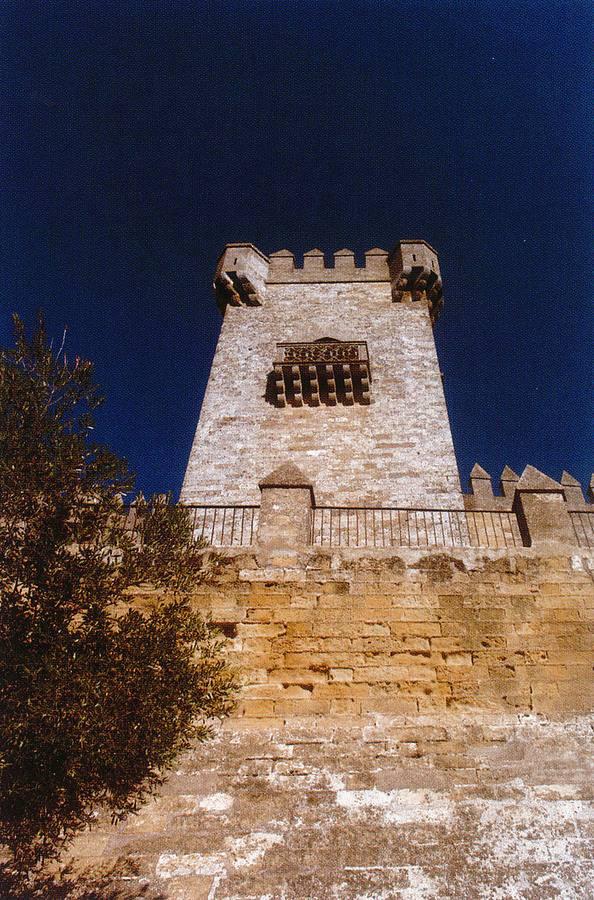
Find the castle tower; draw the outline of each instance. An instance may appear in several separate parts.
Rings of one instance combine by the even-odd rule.
[[[280,466],[292,464],[309,478],[318,505],[459,508],[463,503],[432,329],[443,299],[437,253],[423,240],[402,240],[391,253],[375,248],[365,253],[365,266],[358,268],[351,250],[339,250],[330,267],[319,249],[306,253],[299,268],[289,250],[274,252],[269,258],[250,243],[227,244],[216,268],[214,288],[224,319],[180,498],[186,504],[247,504],[260,502],[259,483]]]

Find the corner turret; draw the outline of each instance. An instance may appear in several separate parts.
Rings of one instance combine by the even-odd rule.
[[[392,288],[392,295],[395,302],[417,301],[427,298],[431,317],[434,324],[443,304],[442,285],[437,252],[425,241],[420,240],[401,240],[388,257],[388,263]]]
[[[217,263],[213,285],[218,305],[222,312],[228,304],[235,306],[262,306],[269,266],[269,259],[251,243],[230,243],[226,245]]]

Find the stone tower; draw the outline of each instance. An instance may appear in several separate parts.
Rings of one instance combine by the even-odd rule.
[[[302,267],[297,267],[292,253],[283,249],[268,257],[249,243],[228,244],[217,264],[214,288],[224,319],[181,494],[181,502],[196,504],[246,504],[260,502],[259,483],[280,466],[295,465],[313,485],[319,505],[454,508],[463,506],[458,474],[432,329],[443,299],[437,253],[423,240],[402,240],[391,253],[376,248],[365,253],[365,266],[357,268],[352,250],[335,252],[332,266],[328,266],[320,249],[305,253]]]

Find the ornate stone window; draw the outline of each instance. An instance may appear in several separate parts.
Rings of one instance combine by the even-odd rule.
[[[341,341],[330,338],[323,338],[313,342],[281,342],[276,345],[276,356],[269,382],[268,398],[279,407],[308,405],[312,406],[344,404],[351,405],[357,403],[366,405],[370,404],[370,386],[371,376],[367,343],[358,341]]]

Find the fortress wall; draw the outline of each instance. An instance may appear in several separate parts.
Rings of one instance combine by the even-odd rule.
[[[501,477],[503,496],[494,496],[489,474],[476,465],[471,474],[471,495],[461,495],[430,320],[439,310],[442,292],[436,253],[423,241],[402,241],[391,255],[374,248],[359,269],[350,250],[337,251],[331,268],[320,251],[309,251],[298,269],[289,250],[266,257],[250,244],[228,244],[218,263],[215,288],[225,316],[181,497],[183,503],[244,504],[262,502],[252,549],[205,552],[207,578],[195,588],[193,603],[228,634],[228,654],[244,681],[235,714],[218,728],[214,742],[195,748],[178,761],[160,797],[142,807],[138,816],[114,827],[104,818],[72,850],[78,865],[114,865],[116,885],[128,896],[214,900],[362,897],[587,897],[593,884],[591,714],[594,702],[594,557],[591,512],[576,481],[565,472],[559,483],[528,465],[521,477],[507,467]],[[525,546],[512,549],[317,549],[308,544],[313,497],[317,505],[417,506],[504,511],[514,517]],[[279,342],[320,340],[367,341],[372,377],[370,405],[277,408],[266,401],[265,388]],[[155,603],[155,593],[141,587],[132,600],[138,606]],[[137,868],[123,876],[122,858]]]
[[[462,507],[460,486],[426,300],[412,304],[392,303],[390,282],[352,284],[268,284],[264,306],[227,308],[181,496],[182,503],[259,503],[258,482],[283,462],[294,462],[314,483],[317,504]],[[266,379],[276,355],[277,341],[314,341],[323,337],[368,342],[372,379],[370,405],[275,408],[265,397]]]
[[[548,900],[590,897],[593,878],[591,723],[585,717],[559,722],[547,721],[543,716],[476,715],[470,720],[452,716],[378,717],[361,727],[320,720],[273,729],[239,730],[237,721],[183,757],[155,800],[151,800],[126,822],[114,827],[105,815],[73,847],[77,869],[112,868],[114,896],[157,900],[316,900],[400,898],[404,900],[483,900],[489,898]]]
[[[594,699],[592,668],[594,661],[594,561],[593,554],[544,556],[528,549],[514,552],[455,550],[449,554],[403,551],[401,555],[321,552],[305,554],[298,569],[262,568],[254,555],[228,555],[220,562],[212,580],[199,586],[193,602],[234,636],[229,651],[246,679],[237,715],[248,724],[278,724],[301,716],[350,717],[372,713],[418,715],[480,709],[498,712],[544,713],[557,716],[592,710]]]
[[[289,900],[392,896],[406,898],[553,898],[590,896],[593,877],[592,804],[592,706],[593,554],[542,556],[526,549],[516,554],[456,552],[450,556],[406,553],[402,556],[322,553],[303,555],[301,569],[268,568],[253,555],[227,555],[195,593],[194,603],[236,634],[229,649],[247,680],[237,714],[218,729],[214,740],[191,750],[178,760],[159,796],[141,807],[139,814],[114,827],[105,814],[71,848],[76,870],[110,869],[118,896],[176,900]],[[137,603],[155,599],[140,592]]]

